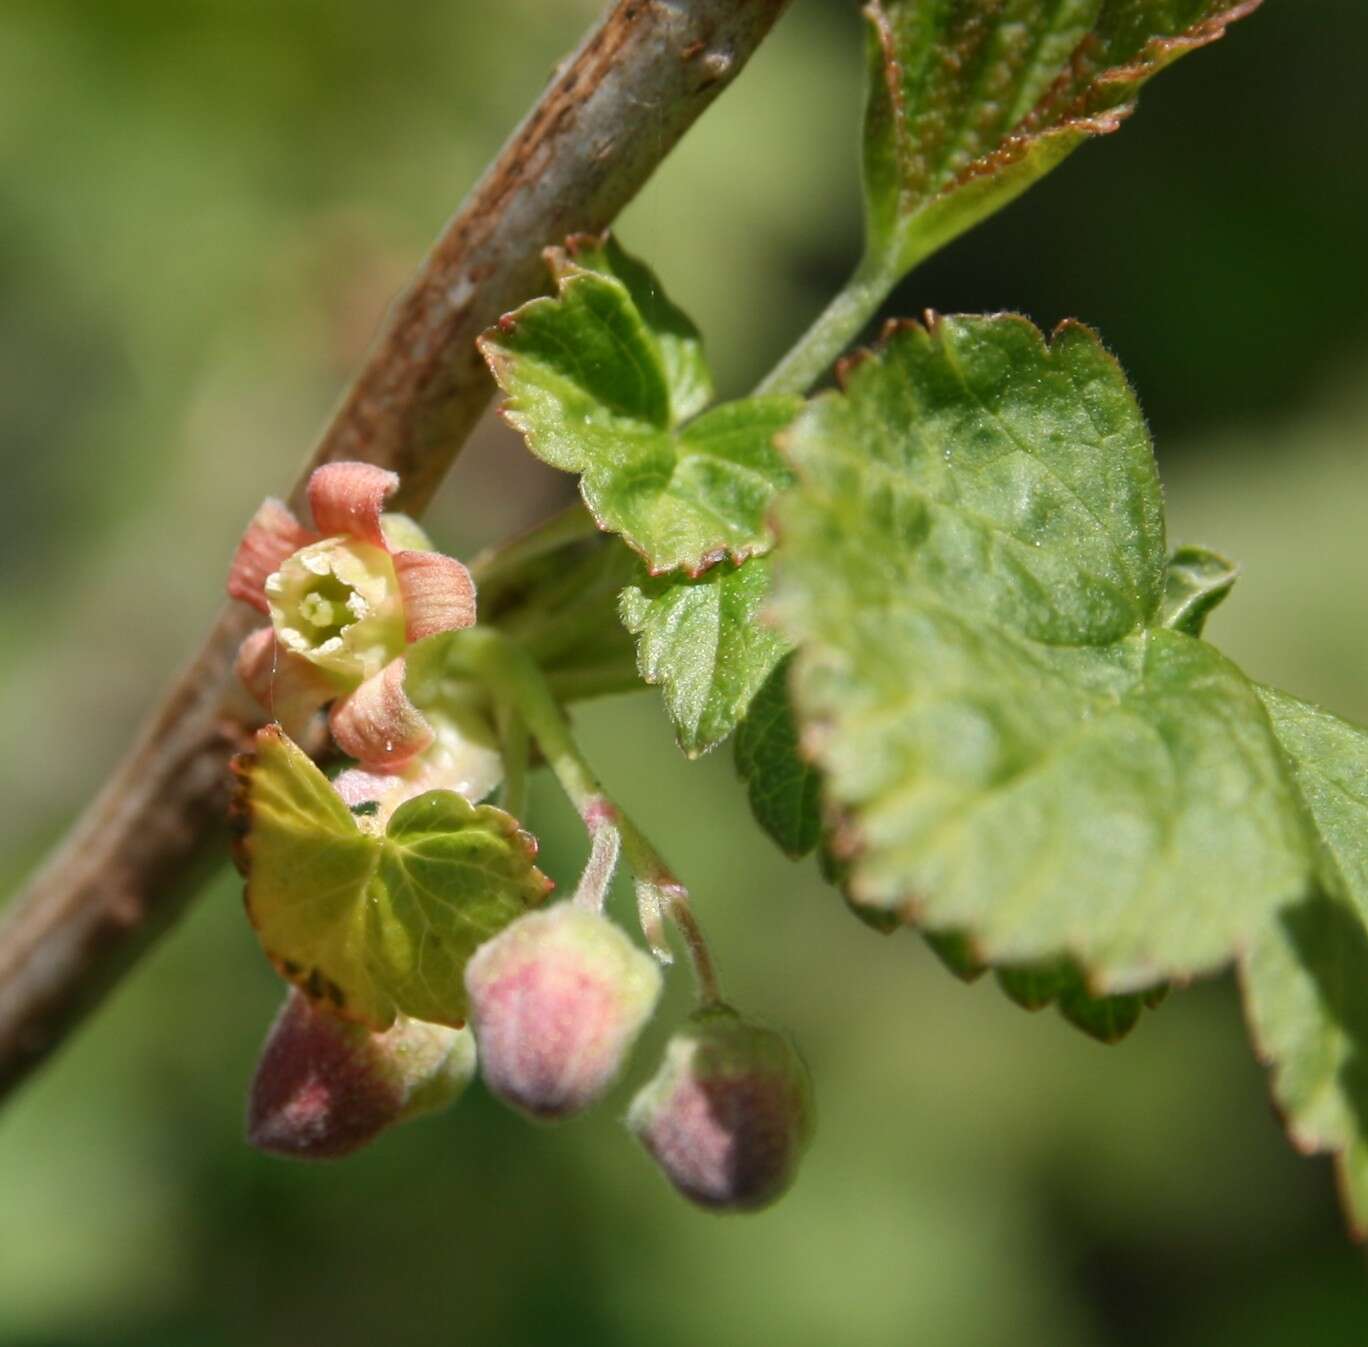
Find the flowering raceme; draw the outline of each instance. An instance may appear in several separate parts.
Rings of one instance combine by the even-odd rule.
[[[377,777],[399,772],[440,735],[441,729],[413,705],[404,687],[406,644],[431,635],[472,626],[476,618],[475,587],[461,562],[433,550],[423,531],[407,516],[383,513],[384,502],[399,485],[395,474],[367,464],[347,462],[322,466],[311,475],[307,493],[315,528],[307,529],[280,500],[267,500],[254,516],[233,559],[227,592],[270,616],[273,625],[246,638],[237,658],[237,671],[245,686],[293,738],[302,738],[315,714],[330,701],[329,728],[339,748],[358,760],[372,790]]]

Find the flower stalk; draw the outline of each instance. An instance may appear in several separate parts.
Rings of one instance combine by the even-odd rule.
[[[635,878],[643,933],[658,959],[666,963],[668,952],[661,927],[666,918],[678,929],[691,963],[701,1003],[708,1005],[721,1001],[714,959],[685,889],[640,827],[605,791],[573,738],[567,721],[538,665],[519,644],[497,630],[479,626],[449,635],[444,656],[448,671],[479,680],[515,705],[558,782],[584,820],[593,844],[611,817],[613,831],[620,836],[621,852]],[[596,868],[592,845],[587,875]],[[590,881],[591,888],[600,882],[598,875]]]

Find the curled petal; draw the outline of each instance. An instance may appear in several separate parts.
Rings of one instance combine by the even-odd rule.
[[[252,633],[243,643],[236,658],[235,671],[247,690],[284,729],[291,738],[299,740],[304,737],[313,718],[323,705],[337,696],[337,689],[317,667],[281,648],[272,629],[265,628]]]
[[[406,801],[433,789],[456,791],[474,804],[490,796],[503,779],[503,758],[491,729],[478,714],[468,709],[453,712],[433,708],[424,714],[435,735],[432,745],[397,768],[382,769],[372,765],[347,768],[333,780],[334,788],[351,810],[364,805],[374,806],[363,811],[381,831],[396,808]]]
[[[263,588],[265,580],[295,551],[313,541],[316,535],[302,526],[284,503],[269,497],[256,511],[239,544],[230,567],[227,590],[231,597],[247,602],[265,614],[268,610]]]
[[[342,462],[324,465],[313,472],[308,483],[308,497],[316,528],[324,536],[348,535],[389,550],[381,525],[382,509],[385,501],[399,486],[397,474],[369,464],[357,462]]]
[[[395,553],[393,559],[403,604],[407,639],[412,642],[440,632],[456,630],[472,626],[476,620],[476,596],[474,583],[467,568],[460,562],[439,552],[406,550]]]
[[[409,699],[404,687],[405,661],[400,656],[334,706],[330,719],[330,728],[334,739],[344,752],[371,766],[396,767],[427,747],[433,740],[433,731],[426,720]]]

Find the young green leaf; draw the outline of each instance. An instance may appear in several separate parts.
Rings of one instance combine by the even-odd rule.
[[[547,895],[552,885],[533,863],[537,844],[510,815],[491,805],[474,806],[454,791],[430,791],[400,806],[391,818],[380,850],[378,871],[366,895],[375,912],[370,962],[404,1013],[416,1019],[460,1025],[465,1019],[464,968],[478,947]]]
[[[1259,699],[1238,670],[1204,642],[1158,626],[1166,557],[1159,485],[1143,423],[1119,368],[1084,327],[1065,325],[1050,347],[1025,319],[1003,316],[899,326],[880,353],[846,368],[844,393],[817,398],[784,439],[800,483],[780,504],[774,611],[798,650],[793,688],[805,745],[824,774],[828,802],[844,816],[833,843],[848,859],[852,898],[934,928],[964,931],[984,960],[997,965],[1072,957],[1099,992],[1120,992],[1220,965],[1277,905],[1303,892],[1309,870],[1303,828]]]
[[[1014,198],[1090,137],[1115,130],[1133,108],[1137,91],[1150,77],[1183,54],[1219,38],[1230,23],[1256,9],[1259,0],[919,0],[876,0],[868,5],[870,90],[865,137],[867,264],[898,275]]]
[[[1226,598],[1238,576],[1238,566],[1211,550],[1197,546],[1185,546],[1176,549],[1169,559],[1165,580],[1165,592],[1159,620],[1161,625],[1196,637],[1201,635],[1210,612]]]
[[[776,666],[751,700],[734,742],[736,771],[747,784],[751,810],[762,827],[789,857],[796,860],[811,852],[821,836],[820,774],[799,756],[797,728],[788,692],[788,676],[792,658],[787,656]]]
[[[481,350],[505,395],[504,414],[536,454],[553,466],[581,474],[581,491],[600,527],[622,535],[655,573],[683,569],[693,576],[727,558],[737,562],[772,546],[766,515],[773,494],[791,480],[772,443],[802,403],[789,396],[759,397],[723,404],[697,416],[712,392],[697,333],[644,267],[606,239],[570,239],[566,249],[547,252],[558,293],[523,304],[480,339]]]
[[[242,832],[236,855],[246,877],[245,899],[248,914],[267,953],[280,972],[315,1001],[331,1001],[334,1010],[379,1029],[387,1028],[396,1014],[393,999],[374,977],[360,954],[370,941],[363,895],[376,869],[378,840],[363,831],[327,778],[279,727],[271,725],[257,732],[254,755],[234,762],[239,782],[234,818]]]
[[[384,1031],[400,1012],[413,1018],[459,1026],[465,1019],[464,965],[476,948],[545,895],[550,885],[532,863],[536,845],[511,817],[490,806],[475,807],[454,792],[433,790],[396,809],[383,835],[365,830],[313,762],[274,725],[258,732],[255,755],[239,763],[240,791],[238,817],[245,832],[238,851],[246,874],[246,906],[265,950],[284,977],[334,1013]]]
[[[1272,1088],[1293,1141],[1306,1152],[1334,1152],[1347,1219],[1360,1238],[1368,1236],[1368,732],[1273,689],[1260,689],[1308,818],[1316,834],[1318,891],[1274,913],[1257,933],[1241,960],[1241,978],[1255,1044],[1272,1069]]]
[[[755,694],[788,648],[782,638],[759,618],[768,589],[768,559],[758,557],[739,565],[718,565],[696,579],[646,576],[621,591],[620,612],[624,625],[638,637],[638,666],[644,681],[662,686],[681,749],[693,758],[716,746],[738,725]]]

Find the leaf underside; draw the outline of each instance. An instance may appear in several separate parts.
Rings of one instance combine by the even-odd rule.
[[[991,964],[1077,963],[1093,993],[1125,992],[1221,965],[1275,907],[1304,891],[1308,867],[1303,827],[1260,701],[1240,672],[1205,642],[1162,625],[1168,579],[1160,489],[1144,424],[1120,369],[1086,328],[1066,324],[1049,345],[1023,318],[951,318],[895,329],[882,350],[845,370],[844,391],[814,400],[784,439],[800,483],[781,505],[775,612],[798,651],[793,688],[806,752],[823,774],[853,899],[939,931],[963,931]]]
[[[383,835],[365,830],[312,761],[275,725],[258,732],[255,754],[239,766],[247,908],[265,951],[282,974],[321,1007],[379,1030],[387,1028],[398,1015],[459,1026],[465,1019],[464,965],[478,946],[547,894],[549,883],[533,863],[535,843],[506,813],[491,806],[474,806],[453,791],[431,791],[397,808]]]
[[[1273,1091],[1293,1141],[1306,1152],[1334,1152],[1348,1221],[1358,1238],[1368,1235],[1368,732],[1273,689],[1260,689],[1316,841],[1316,889],[1281,908],[1259,931],[1240,961],[1240,975],[1256,1047],[1271,1067]]]

